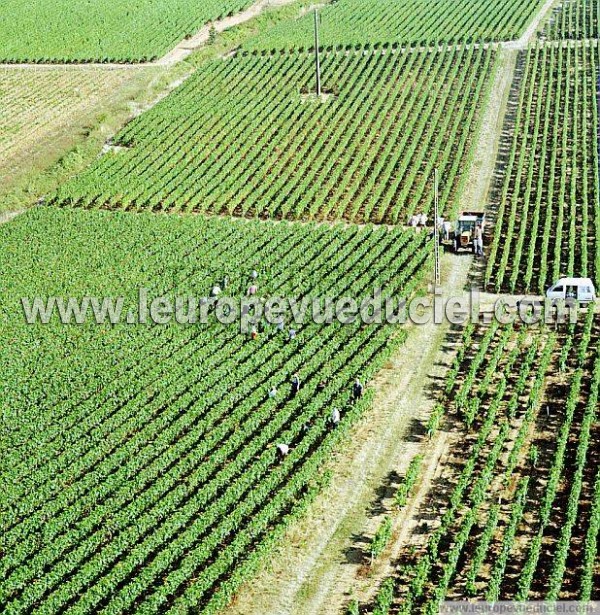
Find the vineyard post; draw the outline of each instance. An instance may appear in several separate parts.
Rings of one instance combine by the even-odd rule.
[[[435,167],[434,174],[434,243],[435,265],[435,278],[434,282],[437,287],[441,284],[441,274],[439,230],[439,186],[438,169]]]
[[[318,11],[315,7],[314,14],[314,40],[315,52],[316,74],[316,92],[318,97],[322,96],[321,95],[321,78],[320,69],[319,46],[318,19]]]

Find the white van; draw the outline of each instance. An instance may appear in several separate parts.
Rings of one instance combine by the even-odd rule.
[[[557,300],[561,299],[565,300],[569,299],[576,300],[581,303],[596,302],[596,294],[594,285],[591,279],[587,278],[562,278],[555,283],[546,293],[547,299]]]

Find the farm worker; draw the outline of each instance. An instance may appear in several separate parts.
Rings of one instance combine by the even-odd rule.
[[[332,414],[331,417],[331,422],[333,426],[337,426],[340,422],[341,418],[340,412],[338,408],[333,408]]]
[[[450,240],[450,235],[452,226],[450,222],[448,221],[444,221],[443,229],[444,233],[444,238],[445,242]]]
[[[223,289],[227,289],[229,283],[229,279],[228,276],[226,276],[223,278],[222,285]]]
[[[217,296],[221,294],[221,289],[219,285],[217,284],[215,284],[211,290],[211,292],[210,296],[213,298],[219,297]]]
[[[294,329],[290,329],[288,335],[288,337],[289,341],[294,340],[296,337],[296,330]]]
[[[352,398],[353,396],[353,401],[356,401],[361,398],[364,392],[364,387],[359,378],[357,377],[354,383],[353,387],[353,391]]]
[[[410,224],[413,228],[416,228],[418,226],[419,222],[419,217],[418,215],[414,215],[411,217]]]
[[[269,392],[269,398],[272,399],[276,398],[278,392],[276,387],[274,385]]]
[[[255,280],[257,279],[258,275],[258,274],[257,270],[254,269],[251,274],[252,279]]]
[[[256,340],[258,337],[258,331],[256,327],[257,326],[253,326],[251,332],[251,338],[252,340]]]
[[[285,458],[289,453],[290,449],[288,445],[284,443],[280,443],[275,447],[277,448],[278,456],[281,459]]]
[[[293,397],[297,395],[299,391],[301,384],[300,378],[298,373],[296,373],[292,376],[291,383],[291,397]]]
[[[444,225],[445,219],[441,216],[439,216],[437,220],[437,228],[439,235],[440,242],[443,241]]]
[[[257,292],[258,289],[257,286],[253,284],[249,287],[247,292],[247,296],[255,296]]]
[[[325,390],[326,386],[326,382],[327,381],[324,380],[320,381],[317,387],[317,391],[319,392],[323,392]]]
[[[483,234],[482,229],[480,224],[477,224],[475,231],[475,245],[474,245],[477,256],[483,256]]]

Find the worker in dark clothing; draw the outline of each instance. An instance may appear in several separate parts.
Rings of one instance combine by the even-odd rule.
[[[355,401],[359,400],[363,395],[364,391],[364,387],[359,378],[356,378],[356,379],[353,385],[352,399]]]
[[[291,397],[295,397],[298,393],[300,388],[301,383],[300,381],[299,374],[295,373],[292,378],[291,381]]]

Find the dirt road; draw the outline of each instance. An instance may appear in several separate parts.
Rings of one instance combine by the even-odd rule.
[[[361,534],[373,532],[383,517],[383,511],[373,511],[377,488],[387,481],[392,472],[402,474],[420,447],[419,442],[411,442],[407,437],[416,421],[425,421],[433,406],[432,390],[445,371],[452,355],[439,352],[446,338],[447,327],[431,324],[423,326],[412,326],[407,342],[374,383],[377,393],[373,408],[353,433],[352,440],[332,464],[333,480],[329,488],[319,496],[307,517],[283,539],[283,547],[269,568],[243,590],[228,613],[243,615],[253,613],[267,615],[313,615],[317,613],[337,613],[346,601],[364,562],[360,552]],[[461,292],[467,280],[471,261],[470,255],[459,258],[448,256],[444,261],[445,278],[444,285],[449,291]]]
[[[538,12],[527,28],[519,39],[504,44],[505,49],[518,50],[522,50],[527,48],[534,39],[537,32],[544,24],[553,9],[559,4],[560,0],[547,0]]]
[[[0,213],[0,225],[3,224],[7,223],[25,211],[23,210],[19,211],[15,211],[5,212]]]
[[[290,4],[296,0],[259,0],[243,11],[210,24],[206,25],[192,37],[179,43],[176,47],[160,59],[154,63],[154,65],[165,66],[170,66],[175,64],[184,60],[196,50],[206,44],[210,36],[211,29],[213,26],[216,32],[221,32],[246,22],[256,17],[262,12],[270,8]]]

